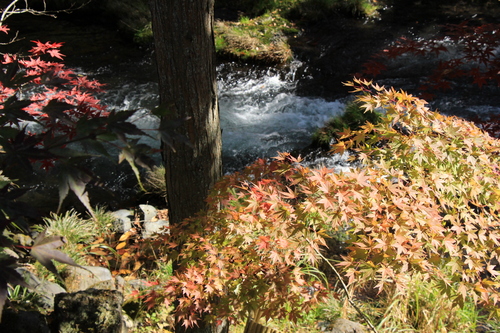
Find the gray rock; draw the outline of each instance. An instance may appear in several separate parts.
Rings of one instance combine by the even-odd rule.
[[[43,304],[43,306],[49,309],[54,309],[54,299],[55,295],[60,293],[64,293],[67,291],[63,287],[58,284],[54,282],[44,280],[34,288],[35,292],[40,295],[40,299]]]
[[[356,322],[341,318],[339,318],[334,321],[331,331],[328,332],[333,333],[366,333],[366,330],[364,326]]]
[[[59,293],[63,293],[67,291],[58,284],[54,282],[51,282],[46,280],[42,280],[35,275],[31,272],[23,268],[18,268],[17,271],[21,274],[28,285],[39,295],[39,299],[43,307],[47,309],[53,309],[54,305],[54,296]]]
[[[122,332],[133,332],[137,327],[136,323],[135,323],[131,317],[124,313],[122,315],[123,327]]]
[[[122,317],[122,310],[123,296],[120,292],[113,290],[107,290],[89,289],[84,291],[56,295],[55,300],[54,318],[56,331],[60,333],[94,332],[97,333],[119,333],[124,332],[124,325]]]
[[[143,225],[142,237],[146,239],[146,238],[150,238],[153,234],[157,233],[159,234],[168,233],[168,229],[164,228],[169,226],[169,222],[164,220],[158,220],[154,222],[145,221]]]
[[[144,204],[140,204],[139,207],[142,211],[144,216],[143,221],[146,222],[153,221],[157,214],[157,212],[156,208],[150,205]]]
[[[116,275],[114,278],[115,280],[115,290],[119,291],[123,293],[124,293],[125,287],[127,285],[127,281],[121,276],[120,275]]]
[[[112,214],[116,219],[114,226],[116,232],[120,233],[124,233],[132,228],[132,220],[134,216],[133,212],[131,210],[121,209],[116,211],[112,212]]]
[[[146,280],[140,279],[136,279],[127,281],[125,287],[129,290],[143,290],[149,287]]]
[[[64,272],[66,288],[68,292],[75,292],[85,290],[90,288],[99,289],[115,290],[116,288],[115,281],[109,269],[104,267],[84,266],[80,267],[70,266]]]

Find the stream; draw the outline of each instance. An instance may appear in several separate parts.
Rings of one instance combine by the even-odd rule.
[[[267,158],[275,156],[280,152],[304,149],[311,143],[311,135],[318,128],[324,125],[327,120],[342,113],[344,103],[338,100],[328,101],[322,98],[298,96],[295,92],[298,70],[306,66],[298,61],[294,61],[285,69],[279,70],[268,67],[262,67],[233,63],[223,63],[217,66],[219,98],[223,147],[223,163],[225,173],[236,171],[258,158]],[[124,72],[114,66],[106,66],[92,70],[80,67],[79,72],[97,79],[107,85],[106,92],[100,96],[103,103],[111,109],[122,110],[138,110],[137,115],[133,120],[139,127],[146,130],[157,128],[158,119],[148,112],[158,104],[157,82],[139,77],[134,77],[133,73],[139,72],[155,71],[148,60],[127,67],[133,69],[132,73]],[[149,140],[148,144],[158,148],[158,141]]]

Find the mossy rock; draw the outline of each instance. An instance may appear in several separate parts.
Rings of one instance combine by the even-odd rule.
[[[379,122],[381,118],[381,114],[377,112],[365,111],[358,103],[352,102],[347,105],[345,111],[342,115],[329,120],[325,126],[319,129],[313,134],[312,143],[313,147],[321,147],[325,149],[329,148],[331,141],[339,138],[339,133],[346,129],[357,130],[362,126],[368,122],[375,124]]]
[[[243,16],[238,22],[222,21],[216,21],[214,25],[216,49],[219,55],[223,57],[270,64],[281,64],[286,63],[292,59],[292,52],[286,38],[298,32],[290,22],[276,13],[268,13],[255,18],[251,18]]]

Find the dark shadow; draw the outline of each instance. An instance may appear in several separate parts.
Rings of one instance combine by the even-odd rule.
[[[420,34],[430,34],[438,31],[446,24],[457,24],[466,20],[479,24],[500,22],[500,1],[466,1],[448,0],[438,1],[424,0],[420,1],[408,0],[388,0],[386,9],[380,11],[380,20],[367,20],[362,18],[350,17],[344,13],[334,13],[315,20],[296,20],[303,33],[288,40],[296,57],[308,65],[302,76],[309,78],[300,80],[297,89],[298,94],[304,96],[314,96],[333,99],[345,96],[349,90],[341,83],[351,80],[355,74],[360,72],[364,63],[374,54],[382,50],[402,36],[411,37]]]

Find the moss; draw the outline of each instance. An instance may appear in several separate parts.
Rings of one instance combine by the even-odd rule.
[[[292,57],[291,49],[286,40],[287,35],[297,34],[298,30],[288,21],[276,13],[268,13],[251,19],[245,15],[237,22],[221,21],[217,21],[214,28],[215,32],[216,50],[220,56],[231,58],[237,58],[271,64],[280,64],[288,62]]]
[[[229,8],[241,13],[240,19],[236,22],[230,21],[218,21],[215,26],[216,46],[219,56],[235,59],[241,59],[270,64],[280,64],[285,63],[292,59],[292,51],[287,41],[288,37],[295,36],[299,33],[299,29],[291,20],[298,22],[312,22],[322,19],[329,19],[340,12],[350,15],[370,17],[377,16],[377,7],[369,0],[230,0],[218,0],[215,6],[225,9]]]
[[[357,130],[367,122],[374,124],[378,123],[380,120],[381,114],[376,112],[366,112],[356,102],[352,102],[347,105],[344,113],[340,116],[333,118],[323,127],[317,130],[313,135],[313,146],[328,149],[331,141],[338,138],[338,133],[343,131],[346,129]]]

